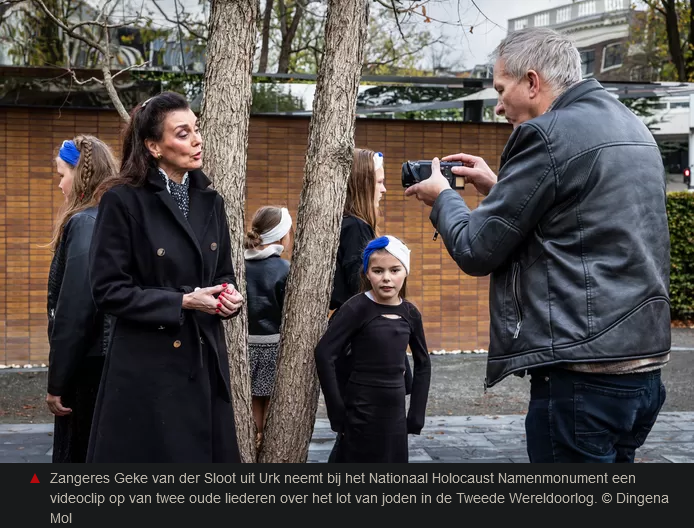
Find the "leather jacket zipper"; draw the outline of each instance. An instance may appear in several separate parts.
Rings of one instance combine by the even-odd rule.
[[[512,287],[513,289],[512,294],[514,305],[516,311],[517,321],[516,329],[514,334],[513,339],[517,339],[519,335],[523,321],[521,308],[519,300],[518,287],[519,283],[518,274],[519,276],[520,264],[517,262],[513,263]]]

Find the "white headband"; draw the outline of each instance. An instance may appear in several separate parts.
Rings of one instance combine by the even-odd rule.
[[[281,208],[281,220],[275,227],[261,234],[261,243],[264,245],[279,241],[288,233],[292,225],[292,220],[287,208]]]
[[[374,161],[374,170],[377,170],[384,167],[383,166],[384,161],[383,158],[383,154],[380,152],[376,152],[373,157]]]
[[[389,240],[389,242],[385,249],[402,263],[405,268],[408,276],[410,272],[410,249],[401,241],[397,238],[389,235],[385,235]]]

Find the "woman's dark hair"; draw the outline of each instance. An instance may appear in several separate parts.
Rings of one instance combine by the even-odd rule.
[[[163,124],[168,114],[178,110],[185,110],[190,108],[188,101],[180,94],[173,92],[163,92],[134,107],[130,114],[131,119],[125,132],[123,143],[120,172],[116,178],[104,182],[99,189],[101,195],[113,186],[120,184],[126,184],[134,186],[140,186],[144,183],[151,168],[156,167],[156,160],[150,153],[145,144],[145,140],[150,139],[156,141],[161,141],[163,133]]]

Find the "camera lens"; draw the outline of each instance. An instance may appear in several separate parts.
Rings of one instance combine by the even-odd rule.
[[[401,176],[403,189],[413,185],[417,183],[413,172],[412,167],[410,162],[405,162],[402,166],[402,174]]]

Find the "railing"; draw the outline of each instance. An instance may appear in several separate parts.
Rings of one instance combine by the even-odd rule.
[[[586,0],[548,10],[509,20],[508,25],[510,31],[517,31],[526,27],[534,27],[553,26],[570,22],[582,18],[629,9],[630,3],[628,0]]]

